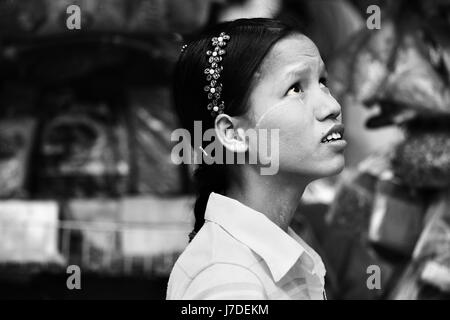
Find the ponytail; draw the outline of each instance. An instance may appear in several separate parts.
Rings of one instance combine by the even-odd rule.
[[[194,178],[197,190],[197,198],[194,207],[195,222],[193,231],[189,236],[189,242],[190,242],[203,225],[205,220],[204,218],[207,204],[211,192],[214,192],[224,194],[227,188],[227,177],[225,165],[213,164],[200,164],[194,173]]]

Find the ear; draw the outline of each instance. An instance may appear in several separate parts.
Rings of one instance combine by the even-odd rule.
[[[247,139],[246,138],[244,129],[237,127],[237,120],[225,114],[219,114],[215,120],[215,129],[216,135],[219,140],[226,149],[232,152],[238,152],[236,153],[246,152],[248,149]]]

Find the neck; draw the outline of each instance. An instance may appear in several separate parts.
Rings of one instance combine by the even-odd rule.
[[[305,188],[310,181],[306,179],[302,179],[297,175],[279,173],[275,175],[269,176],[261,175],[258,170],[247,166],[240,168],[240,183],[235,183],[231,185],[227,193],[228,196],[239,201],[245,205],[265,215],[274,223],[286,232],[291,223]]]

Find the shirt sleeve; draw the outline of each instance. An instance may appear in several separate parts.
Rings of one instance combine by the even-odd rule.
[[[263,300],[267,299],[263,285],[257,276],[250,270],[242,266],[230,264],[214,264],[201,272],[194,278],[184,294],[183,299],[196,300]]]

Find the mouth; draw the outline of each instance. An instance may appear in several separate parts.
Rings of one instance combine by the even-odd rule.
[[[343,140],[344,132],[344,125],[342,124],[335,124],[322,138],[321,143],[328,143],[336,141]]]

